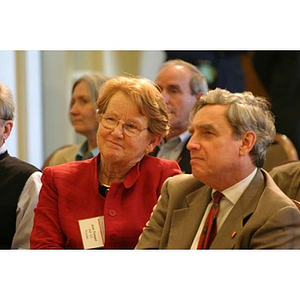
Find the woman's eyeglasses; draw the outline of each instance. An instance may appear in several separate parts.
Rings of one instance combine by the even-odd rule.
[[[100,117],[101,124],[102,124],[104,128],[108,129],[113,130],[118,127],[118,126],[121,122],[123,130],[126,135],[130,137],[136,137],[144,130],[148,130],[148,128],[142,128],[137,124],[131,121],[124,122],[124,121],[118,119],[112,115],[108,114],[101,114]]]

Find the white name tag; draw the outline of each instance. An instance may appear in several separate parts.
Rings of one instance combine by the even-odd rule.
[[[99,217],[91,218],[77,221],[79,222],[79,224],[80,230],[83,243],[84,249],[88,249],[99,248],[104,247],[105,237],[104,218],[105,217],[101,216]]]

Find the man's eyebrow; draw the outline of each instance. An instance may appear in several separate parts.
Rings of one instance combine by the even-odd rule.
[[[196,124],[196,127],[200,129],[215,129],[215,125],[214,127],[212,124],[206,123],[208,124]]]
[[[213,124],[207,123],[203,123],[205,124],[192,124],[188,127],[191,129],[193,128],[202,129],[215,129],[215,126]]]
[[[194,132],[196,129],[201,130],[216,130],[216,127],[212,124],[207,123],[203,124],[192,124],[189,126],[188,127],[188,131],[190,132]]]
[[[178,84],[170,84],[166,87],[169,88],[175,88],[179,90],[180,90],[180,85]]]

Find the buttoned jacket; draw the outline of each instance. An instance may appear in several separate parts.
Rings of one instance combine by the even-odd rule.
[[[105,249],[133,249],[159,197],[162,185],[167,178],[182,173],[176,161],[170,161],[149,156],[145,156],[139,163],[130,170],[122,182],[114,182],[110,187],[106,199],[99,194],[98,167],[100,160],[100,154],[93,158],[81,161],[77,161],[47,168],[43,171],[42,184],[38,205],[35,210],[34,224],[31,236],[31,249],[82,249],[83,245],[78,221],[104,215],[105,231]]]

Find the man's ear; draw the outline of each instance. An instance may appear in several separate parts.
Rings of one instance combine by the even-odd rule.
[[[6,122],[5,120],[4,127],[3,135],[2,135],[4,140],[7,140],[8,136],[9,137],[13,127],[13,121],[11,120],[7,120]]]
[[[150,138],[150,142],[146,150],[146,154],[151,153],[155,148],[161,141],[162,139],[162,135],[158,135],[160,136],[154,136]]]
[[[256,134],[252,131],[247,131],[243,136],[241,140],[240,151],[240,155],[247,155],[253,148],[255,144],[256,140]]]

